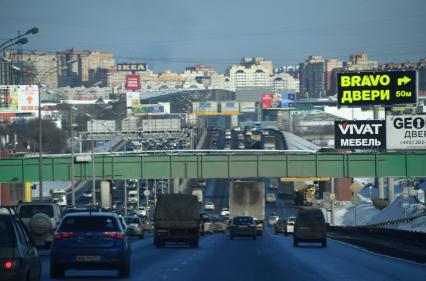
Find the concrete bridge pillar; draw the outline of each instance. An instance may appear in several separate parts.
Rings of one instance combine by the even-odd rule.
[[[388,180],[388,203],[390,204],[394,201],[395,197],[395,190],[394,183],[394,179],[393,177],[389,177]]]

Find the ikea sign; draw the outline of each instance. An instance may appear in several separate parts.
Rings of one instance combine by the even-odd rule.
[[[132,64],[126,63],[122,63],[124,64],[117,64],[117,71],[128,72],[128,71],[135,72],[139,72],[146,71],[146,64],[144,63],[130,63]]]

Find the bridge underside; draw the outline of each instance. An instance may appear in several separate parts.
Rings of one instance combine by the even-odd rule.
[[[332,177],[336,178],[353,177],[426,177],[426,152],[406,153],[301,153],[278,151],[263,152],[258,151],[242,152],[231,151],[223,152],[194,152],[187,153],[168,153],[120,155],[95,155],[95,176],[96,180],[109,179],[130,179],[134,178],[145,179],[194,178],[242,178],[265,177]],[[38,158],[17,158],[13,159],[0,159],[0,182],[7,183],[12,183],[28,181],[38,181]],[[43,158],[43,181],[66,181],[71,179],[72,159],[70,155],[62,155],[57,157],[51,157],[47,156]],[[92,162],[86,163],[74,163],[75,180],[91,180],[93,172],[92,167]]]

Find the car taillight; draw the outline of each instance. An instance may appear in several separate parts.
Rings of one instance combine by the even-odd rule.
[[[75,235],[74,234],[73,232],[59,232],[55,234],[54,239],[57,240],[68,238],[69,238]]]
[[[10,271],[18,269],[20,265],[20,261],[18,260],[4,260],[6,261],[2,261],[0,264],[1,269],[8,271]]]
[[[103,235],[104,237],[113,238],[120,240],[124,239],[124,235],[122,233],[116,232],[103,232]]]

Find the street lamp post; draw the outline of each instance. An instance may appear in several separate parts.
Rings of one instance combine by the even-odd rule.
[[[49,69],[42,75],[38,81],[38,121],[39,129],[38,127],[39,135],[39,167],[39,201],[42,201],[43,195],[43,175],[42,150],[42,126],[41,105],[41,88],[46,86],[42,84],[42,82],[46,77],[48,74],[54,71],[59,70],[59,71],[67,68],[67,66],[64,66],[60,68],[57,66],[54,67]],[[76,60],[71,60],[66,62],[66,64],[70,64],[76,62]]]

